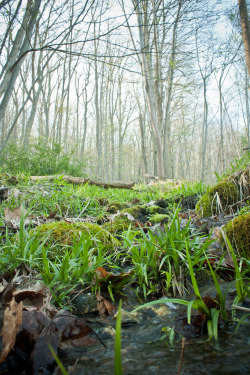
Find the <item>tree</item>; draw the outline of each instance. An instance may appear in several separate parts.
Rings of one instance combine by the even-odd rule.
[[[242,30],[242,36],[244,45],[246,62],[249,76],[250,76],[250,26],[249,22],[247,5],[246,0],[238,0],[239,6],[239,10],[241,22]]]
[[[14,40],[12,48],[10,53],[5,64],[2,69],[0,76],[2,79],[0,86],[0,122],[3,118],[12,93],[23,61],[22,57],[29,48],[30,46],[30,41],[32,37],[34,27],[36,23],[38,16],[39,9],[41,4],[41,0],[28,0],[22,22]]]

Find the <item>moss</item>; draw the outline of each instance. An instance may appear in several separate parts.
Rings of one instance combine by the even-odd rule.
[[[152,206],[150,206],[146,207],[146,213],[152,215],[157,214],[161,214],[165,213],[165,210],[162,208],[156,205]]]
[[[199,288],[201,288],[211,284],[213,284],[213,278],[210,270],[209,270],[202,268],[196,273],[195,278]],[[217,278],[219,277],[216,274]]]
[[[250,259],[250,213],[246,213],[228,222],[223,229],[227,236],[231,244],[235,250],[237,250],[240,256]],[[219,239],[222,247],[225,247],[225,242],[221,233]]]
[[[198,202],[196,206],[196,213],[204,217],[208,217],[224,210],[230,205],[236,203],[238,199],[238,190],[236,185],[232,182],[228,180],[222,180],[216,185],[210,188],[202,198]]]
[[[110,222],[103,225],[103,228],[107,229],[110,233],[114,234],[122,232],[128,230],[129,226],[135,227],[132,221],[123,213],[119,213],[114,219],[114,220]]]
[[[168,215],[160,214],[157,213],[155,214],[151,216],[150,215],[149,221],[154,224],[161,223],[167,223],[169,221],[169,217]]]
[[[95,242],[95,238],[103,243],[106,249],[112,248],[119,243],[111,234],[100,226],[96,224],[88,223],[74,223],[56,222],[44,224],[38,227],[31,231],[31,234],[35,234],[39,236],[49,235],[51,240],[58,246],[73,245],[74,241],[80,238],[81,233],[88,233],[93,237],[92,242],[92,246]]]
[[[117,202],[113,202],[108,206],[107,211],[107,212],[112,213],[118,213],[116,212],[121,211],[129,207],[128,204],[124,203]]]
[[[149,207],[146,205],[136,205],[129,208],[126,208],[122,210],[119,214],[114,217],[112,222],[110,223],[104,224],[104,227],[109,229],[108,230],[112,233],[118,233],[129,229],[130,224],[134,229],[135,227],[134,223],[132,219],[144,222],[148,221],[149,215],[152,214],[156,215],[160,215],[162,216],[161,220],[167,216],[160,213],[165,212],[165,210],[158,206],[153,206]],[[159,222],[162,220],[158,221]]]
[[[108,221],[110,220],[108,219],[107,215],[103,214],[104,215],[100,215],[96,217],[96,222],[98,225],[102,225]]]
[[[129,208],[126,208],[121,211],[122,214],[127,213],[133,217],[135,220],[140,219],[141,216],[145,216],[146,212],[145,208],[144,207],[139,205],[136,205]]]

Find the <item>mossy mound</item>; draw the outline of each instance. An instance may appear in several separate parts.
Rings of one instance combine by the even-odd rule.
[[[231,181],[225,179],[221,181],[216,185],[210,188],[205,194],[198,202],[196,206],[196,213],[203,217],[208,217],[219,213],[225,210],[228,206],[233,204],[237,202],[239,194],[237,186]]]
[[[135,221],[139,220],[140,221],[147,221],[147,215],[146,208],[143,208],[145,207],[140,205],[136,205],[129,208],[126,208],[122,210],[118,214],[114,216],[110,223],[105,223],[103,227],[108,229],[111,233],[120,233],[120,232],[128,230],[128,229],[130,225],[134,228],[135,228]]]
[[[126,213],[118,213],[113,220],[103,225],[103,228],[107,229],[109,232],[113,234],[117,234],[127,230],[131,226],[134,230],[135,228],[135,223],[134,221],[129,219],[129,216],[126,215]]]
[[[151,216],[150,215],[149,221],[153,224],[164,223],[168,223],[169,219],[169,216],[168,215],[160,214],[157,213],[155,214]]]
[[[143,218],[145,219],[147,215],[147,211],[145,207],[146,206],[136,205],[129,208],[126,208],[121,211],[121,214],[123,214],[127,213],[132,216],[135,220],[143,220]]]
[[[158,206],[136,205],[129,208],[124,209],[116,215],[110,223],[104,224],[104,227],[108,229],[111,233],[119,233],[127,230],[130,226],[135,229],[136,227],[135,222],[138,221],[143,223],[149,221],[153,217],[153,223],[157,223],[168,220],[168,218],[166,215],[166,210]]]
[[[129,205],[125,203],[115,202],[113,202],[109,204],[107,208],[107,212],[115,214],[116,213],[119,211],[121,211],[127,208],[129,208]]]
[[[240,256],[250,259],[250,212],[245,214],[241,215],[232,220],[227,223],[223,229],[229,240],[233,248],[238,252]],[[225,242],[221,233],[219,239],[222,247],[225,247]]]
[[[150,215],[161,214],[165,214],[166,212],[166,210],[165,209],[158,206],[158,205],[155,205],[151,206],[142,206],[145,207],[146,213],[146,214]]]
[[[91,246],[99,241],[103,243],[105,249],[113,249],[115,245],[118,245],[119,243],[111,234],[100,226],[96,224],[88,223],[76,223],[56,222],[44,224],[32,230],[30,234],[35,234],[38,236],[44,236],[49,235],[49,241],[59,246],[63,246],[67,245],[72,246],[74,242],[80,239],[81,234],[84,233],[91,235]]]

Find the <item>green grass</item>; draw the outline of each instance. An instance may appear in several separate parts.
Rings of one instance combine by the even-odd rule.
[[[211,337],[218,338],[216,329],[219,316],[224,320],[228,318],[225,309],[225,295],[222,295],[215,273],[208,260],[206,254],[207,249],[213,242],[209,236],[205,239],[192,229],[189,220],[183,228],[179,216],[181,207],[177,208],[171,204],[176,197],[189,196],[195,194],[202,195],[207,187],[199,183],[183,183],[173,189],[173,184],[146,186],[136,186],[134,190],[108,189],[90,185],[75,186],[64,181],[60,178],[52,182],[33,182],[26,178],[22,178],[16,187],[20,191],[17,195],[15,190],[8,200],[3,201],[0,210],[2,218],[7,207],[11,210],[22,205],[28,212],[22,214],[20,222],[20,230],[15,234],[8,231],[1,237],[0,258],[0,269],[2,273],[6,270],[12,271],[22,263],[28,264],[50,288],[54,298],[54,303],[62,307],[68,303],[68,294],[74,289],[78,289],[95,292],[101,288],[107,289],[113,301],[121,297],[122,287],[129,284],[138,289],[138,296],[142,294],[145,300],[157,294],[160,289],[163,294],[170,293],[177,298],[172,301],[187,306],[188,320],[190,321],[192,308],[203,311],[207,318],[207,326]],[[60,217],[96,217],[105,214],[108,203],[117,202],[128,203],[135,198],[140,199],[142,204],[156,199],[168,199],[172,210],[169,214],[170,220],[164,229],[159,230],[148,228],[146,234],[142,228],[135,230],[130,228],[119,236],[121,247],[118,246],[108,253],[104,251],[104,245],[99,241],[94,241],[91,234],[85,233],[75,240],[71,246],[60,245],[60,249],[51,242],[48,247],[50,234],[39,237],[33,234],[30,227],[25,227],[25,218],[29,215],[42,217],[56,211]],[[218,294],[218,308],[209,311],[201,298],[195,276],[204,266],[205,261],[208,265]],[[249,281],[250,263],[246,260],[247,268],[243,269],[242,263],[238,266],[237,260],[229,244],[236,271],[237,304],[241,302],[249,292]],[[101,282],[95,277],[95,271],[99,266],[109,270],[120,268],[122,272],[122,262],[126,262],[132,272],[119,282],[108,279]],[[186,292],[186,279],[189,275],[197,298],[189,303],[182,298]],[[102,198],[106,201],[106,205],[101,205]]]

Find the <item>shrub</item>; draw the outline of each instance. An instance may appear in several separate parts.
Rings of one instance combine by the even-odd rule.
[[[18,144],[14,143],[9,144],[4,150],[0,157],[0,164],[3,171],[14,174],[21,173],[33,175],[68,174],[74,176],[82,176],[83,174],[84,162],[76,159],[73,152],[66,154],[62,152],[62,146],[57,143],[53,143],[50,145],[43,139],[38,139],[36,142],[27,146],[19,146]]]

